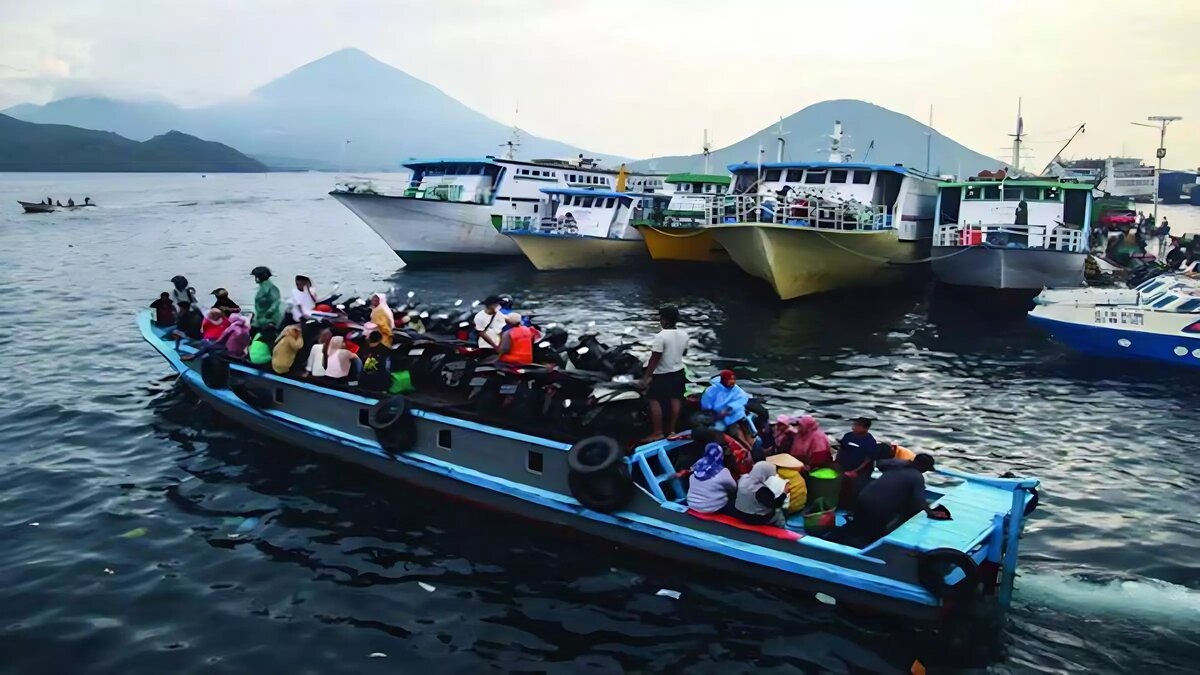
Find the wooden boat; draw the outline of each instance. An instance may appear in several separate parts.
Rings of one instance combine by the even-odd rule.
[[[946,619],[952,609],[1009,604],[1024,519],[1036,507],[1036,480],[983,477],[945,469],[927,475],[927,497],[952,510],[953,520],[930,520],[922,511],[879,540],[861,548],[837,543],[806,532],[802,513],[791,518],[786,528],[748,525],[728,517],[694,512],[687,507],[685,488],[671,456],[691,440],[660,440],[623,451],[615,443],[599,454],[596,439],[549,438],[543,433],[502,428],[471,417],[427,394],[387,398],[353,389],[339,389],[287,377],[212,355],[181,361],[194,347],[176,345],[145,311],[136,319],[143,338],[164,357],[181,381],[214,410],[245,427],[285,443],[367,467],[389,477],[468,501],[659,555],[807,593],[823,593],[843,602],[924,620]]]
[[[502,232],[510,237],[539,271],[627,266],[650,260],[641,233],[631,224],[635,212],[644,207],[643,202],[652,202],[657,196],[639,193],[569,188],[543,188],[542,213],[551,214],[541,219],[530,216],[506,216],[502,222]]]
[[[669,175],[664,181],[669,187],[669,202],[659,218],[634,220],[645,241],[647,249],[654,260],[670,260],[700,262],[729,262],[729,256],[717,242],[708,227],[714,201],[722,199],[730,183],[730,177],[706,174],[681,173]]]
[[[19,201],[18,202],[23,208],[25,213],[49,213],[55,210],[54,206],[41,203],[34,203]]]

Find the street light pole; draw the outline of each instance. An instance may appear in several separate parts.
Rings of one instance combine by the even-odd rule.
[[[1156,229],[1161,225],[1158,216],[1159,188],[1163,161],[1166,155],[1165,142],[1166,126],[1172,122],[1181,120],[1182,116],[1151,116],[1146,119],[1157,124],[1132,123],[1136,125],[1160,129],[1160,144],[1156,151],[1157,165],[1154,181],[1153,200],[1153,222]],[[1165,243],[1160,240],[1160,258]]]

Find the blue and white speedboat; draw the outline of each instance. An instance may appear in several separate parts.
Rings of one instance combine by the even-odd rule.
[[[1047,331],[1058,341],[1082,352],[1098,356],[1152,360],[1200,368],[1200,281],[1180,275],[1164,275],[1147,280],[1133,289],[1047,289],[1035,299],[1035,308],[1028,313],[1030,320]]]

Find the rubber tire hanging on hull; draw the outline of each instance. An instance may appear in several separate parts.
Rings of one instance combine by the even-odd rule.
[[[230,362],[213,354],[205,354],[200,361],[200,372],[203,383],[210,389],[220,390],[229,388],[230,370]]]
[[[979,581],[979,573],[978,566],[972,558],[960,550],[948,548],[938,548],[918,554],[918,582],[937,598],[942,599],[953,597],[965,597],[975,589]],[[951,565],[962,570],[965,576],[954,585],[947,584],[944,577],[953,570],[945,565]]]
[[[274,399],[272,395],[251,388],[243,382],[229,386],[230,390],[240,399],[252,407],[258,409],[263,409],[273,407],[274,403]]]
[[[393,454],[411,450],[415,443],[416,437],[415,423],[410,413],[410,405],[402,395],[379,400],[368,412],[368,424],[376,431],[376,439],[384,449]]]
[[[622,461],[624,454],[620,445],[615,439],[607,436],[593,436],[577,442],[571,449],[568,456],[568,485],[573,497],[588,509],[604,513],[615,511],[629,503],[634,493],[634,484],[630,477],[628,468]]]

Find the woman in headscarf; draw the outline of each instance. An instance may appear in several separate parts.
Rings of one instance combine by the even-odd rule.
[[[804,415],[797,420],[789,452],[807,467],[818,468],[832,465],[833,457],[829,440],[815,418],[809,415]]]
[[[734,515],[744,522],[754,525],[769,525],[779,527],[786,527],[786,521],[782,509],[787,497],[787,482],[777,476],[776,466],[764,460],[755,464],[751,472],[741,477],[738,481]]]
[[[702,410],[711,412],[715,419],[714,427],[727,432],[749,447],[752,442],[743,424],[738,424],[746,418],[746,406],[751,398],[736,382],[736,375],[732,370],[726,369],[721,371],[717,377],[712,378],[711,383],[702,396],[700,404]]]
[[[688,507],[693,510],[704,513],[728,512],[731,497],[736,493],[737,485],[728,468],[724,467],[724,451],[718,443],[708,443],[705,448],[704,455],[692,465],[687,498]]]
[[[302,377],[314,376],[315,377],[325,377],[326,370],[328,346],[332,338],[332,332],[328,329],[324,329],[319,333],[316,344],[311,347],[307,361],[306,367]]]
[[[387,303],[387,296],[383,293],[377,293],[372,297],[371,302],[373,308],[371,314],[371,322],[375,324],[382,337],[382,344],[389,349],[392,345],[392,335],[395,328],[395,321],[393,312]]]
[[[201,339],[207,341],[216,341],[228,326],[229,322],[224,311],[220,308],[215,306],[210,308],[206,316],[201,323]]]
[[[280,335],[276,340],[271,353],[271,361],[272,369],[276,374],[284,375],[290,372],[295,364],[296,357],[304,345],[301,330],[299,324],[291,324],[283,329]]]
[[[228,325],[219,338],[213,342],[201,346],[194,354],[181,356],[181,361],[188,361],[201,357],[208,353],[223,352],[236,359],[246,359],[247,351],[251,340],[249,322],[245,317],[239,314],[234,314],[228,321]]]
[[[182,300],[188,302],[194,307],[199,307],[199,305],[194,288],[188,286],[188,281],[186,277],[182,275],[175,275],[171,280],[173,287],[171,291],[171,299],[177,307]]]
[[[345,342],[343,336],[333,336],[328,344],[325,368],[325,374],[328,378],[353,382],[357,380],[357,372],[360,362],[357,355],[345,348]]]

